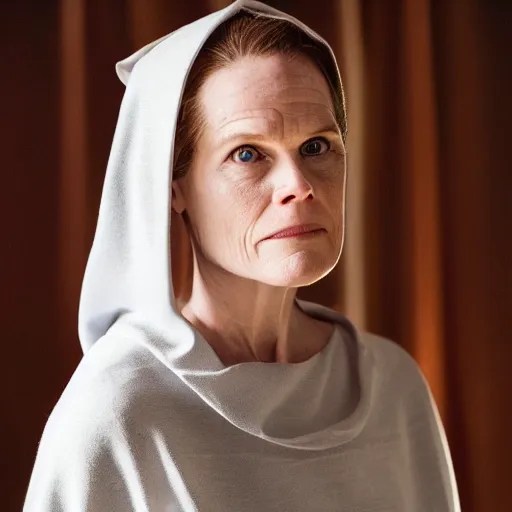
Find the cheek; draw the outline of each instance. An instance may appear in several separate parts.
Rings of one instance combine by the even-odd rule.
[[[205,182],[201,185],[201,193],[196,196],[193,219],[195,230],[201,242],[213,249],[212,244],[216,244],[215,240],[222,240],[222,247],[230,251],[245,251],[245,241],[257,218],[262,195],[257,187],[246,184],[229,182],[217,176],[216,180]]]
[[[336,214],[335,217],[337,218],[341,218],[341,215],[344,210],[344,202],[345,198],[344,189],[344,180],[336,180],[336,182],[331,184],[327,192],[328,201],[328,205],[331,211]]]
[[[323,202],[326,209],[331,214],[332,218],[335,223],[342,221],[342,217],[344,210],[345,188],[345,170],[340,171],[338,170],[330,174],[326,172],[324,176],[322,176],[319,188],[322,192]]]
[[[218,180],[215,186],[211,188],[216,211],[212,213],[218,218],[222,217],[233,231],[246,230],[254,219],[254,212],[256,211],[258,203],[258,197],[261,197],[253,183],[233,182],[229,180]]]

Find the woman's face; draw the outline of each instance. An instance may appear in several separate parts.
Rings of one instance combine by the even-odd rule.
[[[295,287],[311,284],[326,275],[337,263],[342,248],[345,186],[345,149],[336,122],[329,88],[323,75],[311,61],[301,55],[291,62],[285,55],[247,57],[230,66],[217,71],[208,78],[198,94],[207,124],[197,145],[194,159],[187,175],[173,184],[173,208],[179,212],[186,208],[191,224],[191,233],[197,256],[235,275],[276,286]],[[277,231],[300,224],[313,224],[322,230],[308,235],[267,239]]]

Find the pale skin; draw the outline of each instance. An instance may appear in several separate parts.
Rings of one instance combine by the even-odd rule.
[[[297,363],[308,359],[323,349],[330,339],[333,329],[331,324],[314,319],[302,312],[295,302],[297,288],[316,282],[331,271],[339,259],[343,242],[346,171],[346,154],[341,135],[335,121],[333,105],[328,85],[319,68],[301,55],[292,61],[287,56],[274,55],[259,57],[246,57],[210,76],[198,93],[207,124],[198,142],[192,166],[185,177],[172,183],[172,207],[178,214],[186,210],[191,222],[190,232],[194,255],[192,295],[180,312],[206,339],[225,366],[249,362]],[[317,223],[324,229],[313,236],[263,240],[278,230],[301,223]]]

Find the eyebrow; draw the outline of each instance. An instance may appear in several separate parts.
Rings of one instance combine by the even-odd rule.
[[[265,140],[266,140],[271,136],[255,132],[236,132],[223,135],[221,135],[217,141],[218,147],[221,147],[228,143],[228,142],[240,139]],[[341,138],[341,133],[337,125],[331,122],[330,124],[312,132],[311,131],[311,136],[325,134],[329,134],[337,136]]]

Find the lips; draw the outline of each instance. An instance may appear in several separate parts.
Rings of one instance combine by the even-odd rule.
[[[302,224],[300,225],[290,226],[274,233],[265,239],[276,239],[290,237],[294,237],[323,230],[326,231],[318,224]]]

